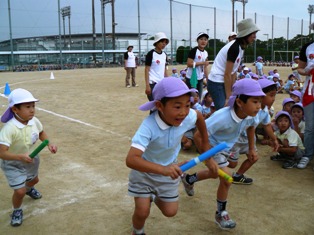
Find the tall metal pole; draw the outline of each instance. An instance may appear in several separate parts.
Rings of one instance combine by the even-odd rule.
[[[70,14],[71,14],[69,11],[68,19],[69,23],[68,21],[69,27],[69,49],[71,49],[71,42],[72,44],[71,37],[71,29],[70,18]]]
[[[301,47],[302,47],[303,33],[303,18],[301,21]]]
[[[216,56],[216,8],[214,8],[214,60]]]
[[[190,48],[192,48],[192,6],[193,5],[189,4],[189,34]]]
[[[234,8],[235,0],[231,0],[232,2],[232,31],[236,31],[234,29]]]
[[[59,59],[60,57],[60,64],[62,70],[63,68],[63,61],[62,54],[61,39],[61,13],[60,4],[60,0],[58,0],[58,16],[59,32],[59,46],[60,54]]]
[[[289,16],[287,19],[287,35],[286,50],[287,50],[286,55],[286,61],[288,62],[289,61],[288,58],[289,42]],[[293,54],[292,55],[293,57]]]
[[[171,65],[173,62],[172,63],[173,59],[173,33],[172,18],[172,0],[170,0],[170,32],[171,36],[170,34],[171,49],[171,59],[170,57],[171,61]]]
[[[256,52],[256,39],[254,42],[254,62],[257,57]],[[255,11],[254,17],[255,21],[254,19],[255,25],[257,22],[257,14]]]
[[[245,0],[242,0],[243,6],[243,19],[245,19]]]
[[[140,21],[140,0],[137,0],[138,8],[138,46],[139,50],[138,57],[138,63],[141,64],[141,36]]]
[[[112,41],[113,45],[112,48],[114,51],[116,47],[115,46],[115,25],[116,27],[115,18],[115,11],[114,7],[115,8],[114,4],[115,0],[112,0]],[[116,62],[115,53],[113,53],[113,60],[114,64]]]
[[[274,15],[272,15],[272,35],[271,33],[272,38],[271,53],[271,57],[273,62],[274,60]]]
[[[102,58],[103,68],[104,66],[104,4],[103,0],[101,0],[101,11],[102,27]]]
[[[65,17],[66,16],[62,15],[63,21],[63,35],[64,43],[63,47],[65,47],[66,43],[65,32]]]
[[[10,0],[8,0],[8,7],[9,23],[10,38],[10,42],[11,58],[11,69],[13,72],[14,66],[14,62],[13,47],[12,31],[11,18],[11,13]]]
[[[94,0],[92,0],[92,33],[93,39],[92,37],[93,41],[92,39],[93,50],[97,49],[96,48],[96,36],[95,21],[95,9]],[[93,53],[93,60],[95,64],[96,62],[96,55],[97,54]]]

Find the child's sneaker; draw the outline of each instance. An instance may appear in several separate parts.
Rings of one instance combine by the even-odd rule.
[[[309,162],[309,158],[305,157],[302,157],[297,165],[297,168],[302,169],[306,168],[306,166],[307,166]]]
[[[297,163],[296,162],[291,160],[292,161],[285,161],[282,166],[282,168],[286,169],[290,169],[296,167],[297,165]]]
[[[239,176],[235,176],[235,174],[233,174],[233,184],[239,184],[248,185],[252,184],[253,180],[252,178],[248,178],[243,175],[243,174]]]
[[[30,191],[26,192],[26,196],[27,195],[34,199],[40,199],[42,196],[40,192],[33,187],[32,187]]]
[[[20,226],[22,224],[23,218],[23,210],[21,209],[17,209],[15,210],[14,210],[11,216],[11,226],[15,226],[13,227]]]
[[[188,196],[193,196],[194,194],[194,184],[190,185],[186,180],[186,175],[187,175],[185,172],[181,178],[181,180],[184,186],[185,192],[186,192]]]
[[[236,227],[236,222],[235,222],[232,220],[230,218],[227,211],[222,211],[219,215],[216,211],[215,220],[215,221],[220,228],[226,230],[231,229]]]
[[[270,157],[270,160],[275,161],[283,161],[286,159],[278,153],[277,154]]]

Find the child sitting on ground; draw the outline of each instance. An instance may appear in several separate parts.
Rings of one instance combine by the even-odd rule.
[[[278,129],[275,133],[280,146],[279,146],[277,155],[271,156],[270,160],[277,161],[284,161],[282,165],[283,169],[288,169],[296,167],[298,162],[304,154],[304,147],[301,139],[296,131],[292,129],[293,123],[291,117],[289,113],[284,111],[281,111],[277,113],[275,118]],[[272,142],[270,142],[270,146],[274,146]]]
[[[297,90],[293,90],[295,91],[290,92],[290,98],[294,100],[295,103],[297,103],[301,102],[302,95],[300,91]]]
[[[299,135],[303,142],[304,138],[305,123],[304,120],[304,111],[302,103],[295,103],[291,108],[291,115],[294,128],[294,129]]]
[[[210,92],[206,92],[203,98],[202,103],[202,113],[204,118],[207,119],[212,113],[211,105],[213,101],[213,100],[210,94],[208,93]]]
[[[172,68],[172,75],[170,76],[174,77],[179,78],[179,74],[177,73],[177,69],[176,68]]]

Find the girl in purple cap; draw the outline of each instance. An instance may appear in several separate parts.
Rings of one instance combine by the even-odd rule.
[[[201,113],[190,108],[190,103],[191,93],[196,89],[189,89],[186,84],[177,78],[169,77],[160,81],[155,87],[153,91],[154,100],[150,101],[139,107],[141,111],[154,110],[142,123],[132,139],[131,147],[126,158],[126,164],[131,170],[129,175],[128,194],[134,197],[135,209],[132,217],[133,229],[133,234],[144,234],[144,228],[145,222],[150,213],[151,204],[153,201],[163,214],[167,217],[172,217],[176,215],[178,208],[178,200],[179,196],[178,189],[182,172],[179,166],[177,158],[181,147],[181,140],[185,132],[196,126],[199,131],[200,141],[200,149],[202,152],[209,149],[208,136],[204,120]],[[204,162],[213,176],[217,177],[218,166],[212,158]]]
[[[226,142],[228,146],[227,149],[218,153],[213,157],[220,168],[228,174],[231,175],[230,171],[228,167],[229,161],[233,154],[230,150],[236,142],[243,131],[247,130],[248,142],[248,151],[247,155],[250,160],[254,161],[257,157],[257,156],[254,146],[254,138],[255,134],[254,121],[253,117],[257,115],[261,107],[261,101],[265,94],[262,90],[258,82],[252,79],[243,79],[236,82],[233,86],[232,93],[228,102],[228,106],[214,112],[209,118],[205,120],[207,131],[209,134],[209,142],[211,146],[215,146],[222,142]],[[230,185],[227,181],[220,177],[219,178],[220,182],[217,191],[217,210],[215,214],[215,221],[220,228],[225,229],[232,229],[236,227],[236,222],[231,219],[226,209],[228,193],[229,191]],[[182,181],[184,185],[186,193],[190,196],[194,196],[194,191],[193,187],[195,182],[210,178],[212,178],[211,172],[207,170],[203,170],[193,174],[184,174]],[[200,132],[196,131],[194,139],[196,146],[198,146],[198,140],[201,140]]]

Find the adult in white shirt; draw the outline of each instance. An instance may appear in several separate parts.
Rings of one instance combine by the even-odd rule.
[[[236,39],[231,41],[222,48],[219,52],[215,59],[208,78],[207,85],[207,89],[210,93],[213,99],[216,109],[217,110],[227,105],[230,96],[232,91],[232,87],[236,79],[238,67],[240,66],[243,56],[245,48],[250,44],[254,42],[256,38],[256,34],[259,29],[254,23],[252,19],[244,19],[237,24],[238,32]]]
[[[138,87],[135,80],[135,72],[137,67],[136,62],[136,58],[133,52],[133,46],[131,45],[130,44],[127,48],[127,52],[124,53],[124,68],[126,71],[126,73],[125,84],[127,88],[130,88],[130,75],[132,78],[132,86],[134,87]]]

